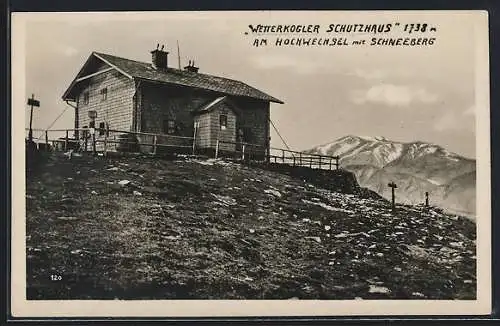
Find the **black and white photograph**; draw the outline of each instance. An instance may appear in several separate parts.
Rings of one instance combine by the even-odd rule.
[[[219,316],[274,315],[466,314],[489,313],[491,302],[488,16],[481,11],[293,11],[202,12],[16,13],[12,15],[13,151],[12,282],[13,310],[25,316]]]

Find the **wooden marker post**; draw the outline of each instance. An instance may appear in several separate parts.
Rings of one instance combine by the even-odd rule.
[[[397,187],[397,185],[393,182],[392,181],[387,185],[392,188],[392,210],[395,210],[395,190]]]
[[[425,206],[428,207],[429,207],[429,192],[425,192]]]
[[[33,107],[40,107],[40,102],[34,98],[34,94],[33,93],[31,98],[28,98],[27,104],[31,107],[30,114],[30,118],[29,133],[28,138],[30,143],[34,142],[33,141],[32,121],[33,119]]]

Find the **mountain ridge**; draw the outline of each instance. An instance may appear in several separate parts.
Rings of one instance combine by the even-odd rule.
[[[420,141],[405,142],[399,141],[393,141],[383,136],[362,136],[348,135],[330,142],[319,145],[306,151],[308,153],[336,156],[340,156],[340,166],[355,174],[361,186],[377,192],[385,198],[390,198],[390,189],[386,186],[388,182],[395,181],[398,185],[397,196],[402,203],[409,204],[415,204],[422,203],[426,192],[430,193],[434,204],[443,208],[467,212],[475,215],[475,164],[475,160],[450,151],[437,144]]]

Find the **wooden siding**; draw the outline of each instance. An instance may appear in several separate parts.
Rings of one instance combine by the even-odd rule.
[[[227,103],[222,102],[209,112],[210,120],[210,147],[215,148],[217,140],[231,142],[236,142],[236,124],[237,118],[235,114],[228,105]],[[219,150],[224,151],[234,151],[236,147],[235,144],[221,143],[219,146]],[[225,130],[221,130],[220,125],[220,115],[224,114],[227,115],[227,127]]]
[[[142,99],[142,103],[140,131],[151,133],[163,133],[163,124],[165,120],[171,119],[176,121],[177,130],[175,135],[181,136],[192,137],[194,133],[194,116],[193,112],[203,104],[208,102],[215,98],[214,95],[209,95],[192,91],[192,90],[152,84],[143,84],[141,87]]]
[[[210,139],[211,133],[210,115],[208,112],[199,115],[195,117],[195,121],[199,124],[198,127],[196,137],[196,147],[201,148],[210,148],[211,146],[211,137]]]
[[[90,119],[87,112],[94,109],[97,113],[97,118],[95,122],[96,129],[100,122],[107,122],[110,129],[123,130],[128,131],[132,130],[132,125],[133,97],[135,90],[135,83],[115,70],[111,71],[97,75],[89,79],[86,87],[83,87],[78,97],[78,125],[83,128],[90,125]],[[106,100],[102,100],[101,89],[107,88],[107,96]],[[84,104],[84,93],[89,92],[89,99],[88,104]]]
[[[270,124],[269,120],[270,108],[269,102],[259,101],[250,99],[236,98],[233,101],[239,110],[238,128],[247,129],[251,131],[250,138],[243,139],[246,142],[262,146],[265,148],[269,147]]]

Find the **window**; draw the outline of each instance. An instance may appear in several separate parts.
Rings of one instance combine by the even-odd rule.
[[[99,125],[99,135],[104,135],[106,131],[106,126],[105,122],[100,122]]]
[[[88,129],[88,126],[83,126],[83,130],[84,128],[85,130],[82,131],[82,137],[84,138],[88,138],[89,136],[89,131],[87,130],[86,129]]]
[[[95,128],[95,121],[90,121],[89,126],[89,128]]]
[[[226,114],[222,114],[219,116],[220,120],[220,129],[222,130],[226,130],[227,128],[227,116]]]
[[[83,102],[85,105],[89,104],[89,92],[84,92],[83,97]]]
[[[101,100],[103,101],[107,100],[107,95],[108,91],[107,93],[108,89],[106,88],[102,88],[100,92],[101,92]]]
[[[163,127],[163,132],[169,134],[174,134],[176,131],[176,127],[175,120],[169,119],[168,120],[164,120]]]

